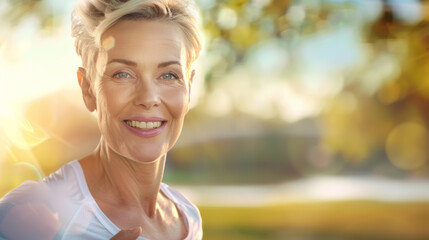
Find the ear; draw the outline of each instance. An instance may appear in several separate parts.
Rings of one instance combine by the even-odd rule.
[[[79,67],[77,72],[77,76],[78,82],[81,88],[82,94],[83,99],[86,106],[89,111],[92,112],[97,109],[96,108],[96,99],[91,88],[91,84],[88,78],[87,80],[85,68]]]
[[[187,112],[189,111],[189,107],[191,99],[191,88],[192,84],[195,74],[195,70],[192,70],[189,80],[188,85],[188,95],[189,97],[188,100],[186,113]]]

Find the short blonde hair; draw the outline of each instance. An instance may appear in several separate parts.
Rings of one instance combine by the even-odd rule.
[[[86,77],[91,79],[97,76],[97,60],[102,49],[101,44],[101,37],[104,32],[118,22],[122,20],[161,20],[176,23],[180,28],[184,34],[186,51],[187,57],[186,70],[189,71],[193,62],[197,59],[202,48],[202,36],[199,24],[199,15],[195,3],[191,0],[90,0],[81,0],[72,13],[72,35],[75,39],[75,45],[77,54],[81,57],[82,65],[86,70]]]

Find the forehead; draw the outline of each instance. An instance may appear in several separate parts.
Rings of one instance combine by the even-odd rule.
[[[181,61],[184,60],[184,41],[183,34],[179,27],[175,24],[170,22],[150,20],[122,20],[110,28],[103,34],[101,39],[103,48],[108,51],[108,59],[116,57],[124,57],[136,61],[144,61],[151,60],[155,61],[172,60],[167,58],[174,58]]]

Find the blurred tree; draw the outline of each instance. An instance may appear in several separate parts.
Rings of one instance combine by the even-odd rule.
[[[322,121],[327,133],[322,136],[323,142],[333,149],[333,151],[352,161],[361,162],[370,159],[381,152],[388,155],[393,164],[405,170],[419,171],[422,167],[427,169],[427,161],[429,157],[425,152],[424,163],[407,167],[406,163],[402,166],[398,166],[389,154],[392,150],[387,142],[390,135],[400,126],[406,123],[414,123],[420,125],[425,133],[429,124],[429,21],[427,9],[428,1],[422,1],[423,16],[422,20],[415,24],[405,24],[393,14],[390,1],[383,1],[383,11],[378,20],[371,25],[367,34],[373,53],[373,59],[368,62],[367,68],[373,68],[375,57],[385,54],[389,54],[395,58],[399,59],[399,73],[395,78],[384,81],[372,94],[363,90],[360,79],[364,76],[357,76],[357,81],[349,83],[344,92],[334,98],[322,115]],[[412,164],[419,152],[423,152],[427,146],[416,146],[414,142],[416,137],[412,137],[401,143],[405,146],[394,146],[398,148],[411,149],[418,147],[415,153],[408,156],[409,159],[400,160]],[[404,133],[398,137],[407,138]]]
[[[52,8],[48,6],[48,1],[44,0],[5,0],[0,6],[0,17],[3,27],[12,28],[16,27],[20,25],[23,19],[27,17],[32,16],[36,17],[39,21],[40,28],[44,29],[48,27],[52,27],[54,15],[52,11]]]

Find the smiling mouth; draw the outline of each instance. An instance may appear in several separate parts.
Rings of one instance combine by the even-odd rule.
[[[140,121],[128,120],[123,121],[129,126],[133,128],[145,130],[155,129],[160,127],[167,122],[165,121],[156,121],[150,122]]]

